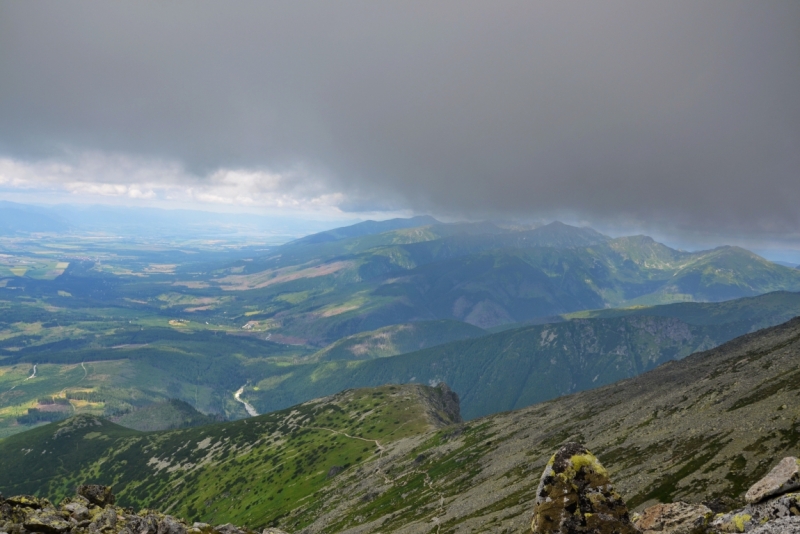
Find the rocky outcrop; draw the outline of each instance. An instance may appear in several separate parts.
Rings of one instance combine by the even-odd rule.
[[[543,473],[536,494],[532,529],[535,534],[557,534],[561,533],[578,534],[633,534],[637,532],[630,520],[627,507],[619,494],[615,491],[606,471],[597,458],[579,443],[568,443],[552,456]]]
[[[228,524],[215,527],[202,523],[187,524],[184,520],[150,510],[142,510],[137,514],[132,510],[115,506],[115,498],[110,487],[98,485],[80,485],[75,496],[64,499],[59,506],[53,505],[49,500],[32,496],[17,496],[4,499],[0,495],[0,534],[30,534],[34,533],[49,534],[258,534],[251,530]],[[287,534],[277,529],[268,528],[261,534]]]
[[[653,534],[712,534],[735,533],[766,534],[800,534],[800,492],[792,492],[796,487],[798,459],[792,457],[784,459],[765,477],[752,486],[747,493],[748,504],[743,508],[716,515],[707,505],[681,502],[656,504],[635,515],[631,524],[626,505],[614,488],[606,471],[597,459],[584,447],[577,443],[566,443],[549,461],[541,477],[534,504],[532,530],[534,534],[626,534],[630,533]]]
[[[460,411],[460,401],[457,393],[451,390],[446,383],[441,382],[433,388],[419,388],[419,392],[424,400],[427,415],[433,426],[439,428],[454,424],[463,422]]]

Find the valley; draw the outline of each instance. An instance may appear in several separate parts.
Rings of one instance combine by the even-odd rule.
[[[167,512],[196,520],[219,522],[229,520],[259,529],[272,524],[288,532],[471,532],[513,532],[526,530],[541,471],[554,450],[567,441],[580,441],[597,454],[630,508],[640,510],[655,502],[718,500],[730,509],[741,505],[743,492],[769,470],[780,457],[800,455],[799,367],[800,319],[740,337],[716,348],[673,361],[631,379],[511,411],[460,423],[455,396],[446,388],[411,385],[352,390],[277,412],[243,420],[193,428],[144,434],[86,415],[40,427],[0,441],[0,472],[4,472],[3,494],[32,493],[57,497],[70,493],[74,484],[89,481],[112,481],[124,506],[146,506],[158,498]]]
[[[9,264],[39,255],[67,267],[43,278],[31,270],[0,278],[0,437],[79,413],[116,417],[177,398],[203,413],[229,420],[277,410],[346,389],[391,383],[450,384],[461,397],[463,414],[468,419],[521,407],[629,377],[760,328],[778,324],[800,313],[800,271],[772,263],[732,246],[692,253],[674,250],[645,237],[610,238],[592,230],[556,223],[535,227],[505,227],[490,223],[441,223],[429,217],[362,223],[316,234],[280,245],[188,240],[43,236],[35,239],[19,236],[0,238],[0,249]]]

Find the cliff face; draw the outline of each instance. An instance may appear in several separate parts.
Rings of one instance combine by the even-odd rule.
[[[418,390],[423,402],[427,416],[433,426],[437,428],[441,428],[450,425],[463,423],[460,412],[460,405],[459,396],[453,391],[443,382],[432,388],[419,388]]]

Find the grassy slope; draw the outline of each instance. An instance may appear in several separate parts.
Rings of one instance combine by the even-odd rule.
[[[194,428],[152,433],[141,433],[87,415],[44,426],[0,441],[0,492],[7,494],[33,493],[57,499],[70,493],[76,484],[92,481],[113,484],[120,504],[141,507],[162,503],[161,509],[187,518],[217,523],[232,522],[259,528],[275,522],[314,492],[330,483],[328,472],[334,466],[355,470],[360,464],[380,454],[380,448],[404,437],[417,435],[433,428],[428,411],[432,407],[427,398],[440,392],[417,386],[387,386],[382,388],[350,391],[274,413],[239,421]]]
[[[458,341],[412,353],[369,361],[338,361],[286,368],[282,374],[257,383],[258,390],[249,394],[250,401],[263,410],[274,409],[345,388],[414,381],[422,383],[445,381],[461,396],[463,413],[468,419],[500,411],[518,408],[577,391],[596,387],[639,374],[669,360],[680,358],[699,350],[704,350],[756,329],[777,324],[800,314],[800,293],[778,293],[737,301],[715,304],[682,304],[635,311],[630,317],[620,312],[600,312],[601,317],[525,327],[471,340]]]
[[[154,403],[117,417],[110,418],[112,421],[127,428],[143,431],[154,431],[201,426],[220,422],[219,420],[198,411],[186,402],[175,399]]]

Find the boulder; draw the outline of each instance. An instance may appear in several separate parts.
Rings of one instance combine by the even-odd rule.
[[[645,509],[639,518],[635,521],[634,525],[645,534],[703,534],[714,514],[709,508],[701,504],[697,505],[680,502],[666,504],[658,504]]]
[[[187,534],[187,530],[185,526],[179,521],[175,518],[171,516],[165,516],[158,524],[157,534]]]
[[[87,507],[80,503],[76,502],[71,502],[63,505],[63,509],[70,513],[71,517],[77,521],[81,521],[89,518],[89,511]]]
[[[234,525],[230,524],[231,523],[227,523],[222,525],[217,526],[214,530],[220,534],[246,534],[245,532]]]
[[[30,532],[36,532],[48,534],[57,534],[65,532],[72,528],[72,524],[56,513],[35,513],[28,516],[23,523],[24,528]]]
[[[800,516],[800,493],[787,494],[756,504],[749,504],[743,508],[718,516],[712,521],[711,526],[715,532],[733,533],[750,532],[761,526],[782,518],[795,517]]]
[[[786,457],[763,478],[754,484],[746,493],[745,498],[748,503],[758,503],[769,497],[783,494],[793,490],[800,489],[800,460],[794,457]]]
[[[751,534],[800,534],[800,516],[792,516],[771,521],[753,530]]]
[[[158,518],[152,514],[148,514],[143,517],[139,516],[134,516],[128,519],[126,526],[126,530],[131,534],[157,534],[158,530]]]
[[[50,505],[51,503],[45,499],[41,499],[28,495],[21,495],[10,497],[5,501],[12,506],[16,506],[34,509],[40,509]]]
[[[115,502],[115,497],[110,486],[92,484],[78,486],[77,493],[85,498],[91,503],[104,508],[107,505],[113,505]]]
[[[577,443],[567,443],[558,450],[549,461],[542,475],[536,494],[533,516],[532,529],[535,534],[634,534],[638,532],[631,522],[626,504],[614,489],[607,472],[596,457],[583,446]]]

